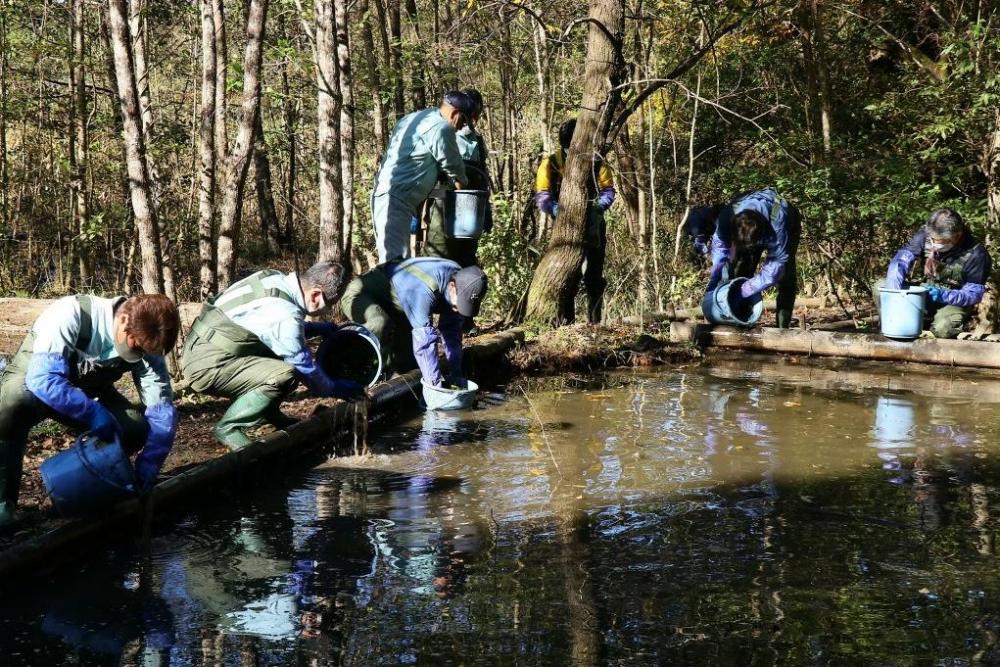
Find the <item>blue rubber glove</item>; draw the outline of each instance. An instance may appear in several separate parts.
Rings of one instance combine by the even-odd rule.
[[[415,216],[411,218],[410,227],[410,234],[413,235],[417,234],[419,230],[419,219]]]
[[[936,304],[940,304],[944,303],[943,296],[943,290],[939,287],[927,285],[926,287],[927,291],[927,297],[929,301]]]
[[[912,253],[904,248],[897,251],[889,265],[886,278],[885,287],[889,289],[901,289],[909,272],[916,260],[916,256]]]
[[[440,386],[444,380],[440,369],[437,350],[437,344],[441,337],[438,330],[433,327],[417,327],[412,330],[412,347],[415,359],[421,371],[423,379],[426,383],[432,386]]]
[[[147,407],[144,414],[149,428],[147,439],[139,455],[135,461],[134,467],[139,492],[148,492],[154,485],[164,462],[172,448],[176,434],[177,420],[176,410],[172,403],[166,402]]]
[[[333,322],[321,321],[306,321],[304,324],[304,333],[306,338],[312,338],[317,336],[321,336],[325,338],[333,337],[339,331],[340,327]]]
[[[613,187],[603,188],[599,192],[597,204],[600,211],[603,212],[610,208],[615,199],[615,191]]]
[[[114,416],[105,408],[98,403],[94,403],[94,407],[88,421],[88,431],[104,442],[113,442],[116,438],[121,436],[122,432],[121,428]]]

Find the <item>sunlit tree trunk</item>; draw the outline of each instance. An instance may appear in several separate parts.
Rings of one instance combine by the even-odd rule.
[[[355,119],[354,92],[347,0],[334,0],[335,12],[339,84],[342,98],[340,114],[341,168],[343,211],[342,256],[345,260],[350,257],[354,219],[354,194],[355,154],[356,150],[354,125]]]
[[[390,32],[389,57],[390,68],[393,78],[393,93],[394,109],[397,120],[405,114],[405,109],[402,60],[402,45],[400,7],[400,0],[387,0],[388,4],[389,34]],[[382,0],[375,0],[377,4]]]
[[[295,101],[292,99],[288,76],[288,66],[286,61],[282,69],[283,113],[286,139],[288,147],[288,160],[285,196],[286,205],[285,214],[285,226],[284,238],[286,245],[291,245],[294,234],[297,168],[297,136],[298,118]]]
[[[342,257],[344,212],[342,195],[340,117],[342,103],[338,70],[334,0],[315,0],[315,17],[316,71],[318,95],[317,108],[319,163],[319,258],[332,261],[340,261]]]
[[[411,78],[411,98],[414,109],[422,109],[427,106],[426,83],[426,70],[422,58],[417,58],[413,66],[413,70]],[[417,45],[423,42],[420,32],[417,8],[415,0],[403,0],[405,11]]]
[[[574,296],[577,291],[583,257],[583,244],[588,204],[588,179],[592,179],[594,158],[604,147],[611,121],[620,103],[620,83],[623,77],[623,68],[620,55],[624,7],[623,0],[593,0],[591,4],[587,55],[584,73],[584,91],[573,140],[569,149],[559,199],[559,215],[554,224],[549,246],[534,274],[529,293],[527,315],[529,321],[557,325],[573,319]]]
[[[222,182],[221,173],[225,168],[229,150],[228,145],[227,114],[227,99],[226,91],[228,63],[228,47],[224,0],[212,0],[215,47],[215,70],[216,74],[215,95],[215,149],[217,157],[217,184]]]
[[[263,57],[263,44],[268,0],[251,0],[246,20],[246,43],[243,60],[243,88],[240,118],[236,138],[226,165],[225,184],[222,191],[222,204],[219,229],[218,252],[218,287],[222,290],[231,284],[235,273],[241,221],[243,197],[252,149],[256,116],[259,110],[261,89],[260,75]]]
[[[373,130],[376,142],[375,151],[376,156],[380,156],[386,148],[388,133],[387,118],[379,87],[380,73],[377,57],[372,24],[377,19],[373,18],[369,0],[359,0],[359,7],[358,12],[361,18],[363,62],[365,70],[364,74],[371,92],[372,102],[375,116]]]
[[[142,288],[145,293],[163,293],[162,259],[160,246],[159,229],[146,154],[145,140],[142,129],[141,108],[135,80],[135,73],[131,47],[132,42],[128,22],[128,9],[124,0],[109,0],[109,16],[110,38],[114,54],[115,71],[121,115],[123,122],[131,203],[136,225],[138,229],[142,271]]]
[[[278,238],[279,223],[273,193],[273,183],[267,146],[264,135],[261,110],[258,110],[255,131],[254,164],[255,186],[263,236],[269,252],[276,255],[281,250]]]
[[[200,271],[200,295],[202,299],[215,292],[216,274],[215,249],[214,243],[216,164],[215,142],[216,102],[216,60],[215,29],[212,6],[215,0],[201,0],[202,75],[201,96],[201,114],[199,132],[200,173],[199,178],[199,249]]]
[[[0,5],[0,230],[7,232],[9,224],[8,201],[9,184],[7,136],[8,132],[7,124],[8,102],[8,77],[9,56],[7,4],[4,0]]]
[[[72,53],[70,59],[70,84],[72,100],[70,118],[70,164],[71,180],[70,187],[74,210],[75,228],[78,238],[76,245],[80,280],[80,286],[85,287],[89,284],[91,275],[89,245],[86,234],[89,217],[89,194],[87,183],[88,136],[87,127],[87,101],[85,81],[84,20],[84,0],[73,0],[71,11],[71,37]]]

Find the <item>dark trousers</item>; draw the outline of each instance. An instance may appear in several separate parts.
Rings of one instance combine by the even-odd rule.
[[[787,228],[789,236],[789,244],[788,248],[789,258],[786,264],[784,273],[777,285],[776,314],[778,327],[783,328],[790,327],[797,292],[798,280],[796,257],[801,234],[801,213],[793,206],[789,205],[789,213],[790,217]],[[737,254],[734,267],[735,277],[750,278],[755,274],[764,249],[757,249]]]

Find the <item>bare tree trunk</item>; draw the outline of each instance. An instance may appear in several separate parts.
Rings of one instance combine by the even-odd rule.
[[[85,82],[84,19],[84,0],[72,0],[71,35],[72,54],[70,60],[71,113],[70,134],[70,160],[71,182],[70,186],[73,203],[79,267],[80,285],[85,287],[90,283],[91,273],[87,233],[87,227],[89,219],[89,194],[87,184],[88,134],[87,129],[87,107]]]
[[[253,146],[254,126],[260,103],[261,85],[260,78],[263,55],[263,44],[268,0],[251,0],[246,23],[246,43],[243,61],[243,90],[240,120],[235,142],[227,163],[222,199],[218,246],[218,288],[225,289],[233,280],[235,273],[244,192],[249,163],[250,152]]]
[[[530,287],[527,314],[528,321],[557,325],[573,319],[574,297],[578,287],[583,256],[583,244],[588,206],[588,180],[593,179],[594,161],[603,151],[612,119],[620,103],[620,86],[624,69],[621,56],[624,6],[623,0],[591,0],[587,55],[584,74],[584,90],[575,132],[568,154],[558,203],[560,214],[555,222],[548,249],[537,267]]]
[[[342,192],[341,164],[340,116],[342,104],[338,70],[334,0],[315,0],[315,64],[318,94],[318,109],[317,113],[319,160],[319,259],[338,261],[342,259],[344,214]]]
[[[820,99],[820,114],[824,156],[829,159],[832,149],[832,94],[829,74],[826,59],[825,34],[823,23],[822,6],[820,0],[812,0],[813,27],[815,38],[815,46]]]
[[[414,109],[422,109],[427,106],[426,95],[426,73],[422,58],[418,58],[414,64],[414,71],[411,77],[411,98]],[[404,5],[407,17],[411,25],[415,38],[416,44],[422,43],[419,27],[417,8],[415,0],[404,0]]]
[[[226,90],[228,63],[228,48],[224,0],[213,0],[213,14],[216,62],[215,109],[216,118],[215,125],[215,147],[217,158],[217,171],[224,171],[229,152],[228,143],[227,118],[227,99]],[[217,174],[217,182],[221,183],[223,174]]]
[[[8,203],[9,182],[7,137],[8,87],[7,77],[8,73],[9,43],[8,44],[7,6],[5,2],[0,8],[0,227],[4,232],[8,231],[9,220]]]
[[[388,127],[386,114],[379,88],[380,72],[376,57],[376,52],[372,24],[374,20],[371,14],[369,0],[359,0],[359,13],[361,17],[365,75],[371,92],[375,119],[373,130],[375,134],[376,143],[375,152],[376,156],[381,156],[384,152],[387,144],[388,132]]]
[[[201,0],[202,75],[201,98],[201,113],[199,133],[200,174],[199,217],[200,297],[204,299],[215,291],[216,273],[214,234],[216,204],[215,199],[216,169],[215,135],[216,113],[216,51],[213,9],[214,0]]]
[[[145,139],[142,130],[141,108],[135,81],[135,74],[128,20],[128,11],[125,0],[109,0],[109,15],[110,39],[113,48],[117,86],[123,124],[131,200],[134,217],[138,229],[142,263],[142,288],[145,293],[163,293],[162,259],[160,245],[159,230],[146,155]]]
[[[347,0],[334,0],[337,35],[337,47],[339,82],[342,98],[340,117],[341,161],[341,174],[343,197],[343,219],[342,258],[349,258],[354,220],[354,203],[355,147],[354,124],[355,113],[348,12]]]
[[[397,121],[405,112],[402,59],[402,45],[400,11],[400,0],[388,0],[389,28],[391,39],[389,50],[390,69],[393,73],[394,95],[394,108]],[[376,4],[382,0],[375,0]]]
[[[280,253],[280,245],[278,239],[279,224],[272,188],[272,178],[267,148],[264,135],[261,110],[259,109],[255,126],[255,146],[253,151],[254,161],[255,186],[263,236],[269,252],[275,254]]]
[[[288,167],[285,198],[286,203],[284,240],[286,245],[291,245],[294,232],[297,168],[297,116],[294,103],[292,100],[288,77],[288,67],[286,61],[282,69],[283,106],[286,138],[288,145]]]

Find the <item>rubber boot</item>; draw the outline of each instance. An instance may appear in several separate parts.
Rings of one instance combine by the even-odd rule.
[[[4,534],[13,530],[16,526],[16,516],[14,511],[13,504],[8,501],[4,501],[0,500],[0,534]]]
[[[241,450],[253,441],[246,435],[245,431],[259,425],[265,421],[268,415],[269,411],[276,408],[276,399],[257,389],[236,398],[214,428],[215,437],[232,451]]]
[[[776,322],[778,328],[786,329],[790,328],[792,319],[793,311],[790,309],[785,309],[783,308],[776,311]]]

